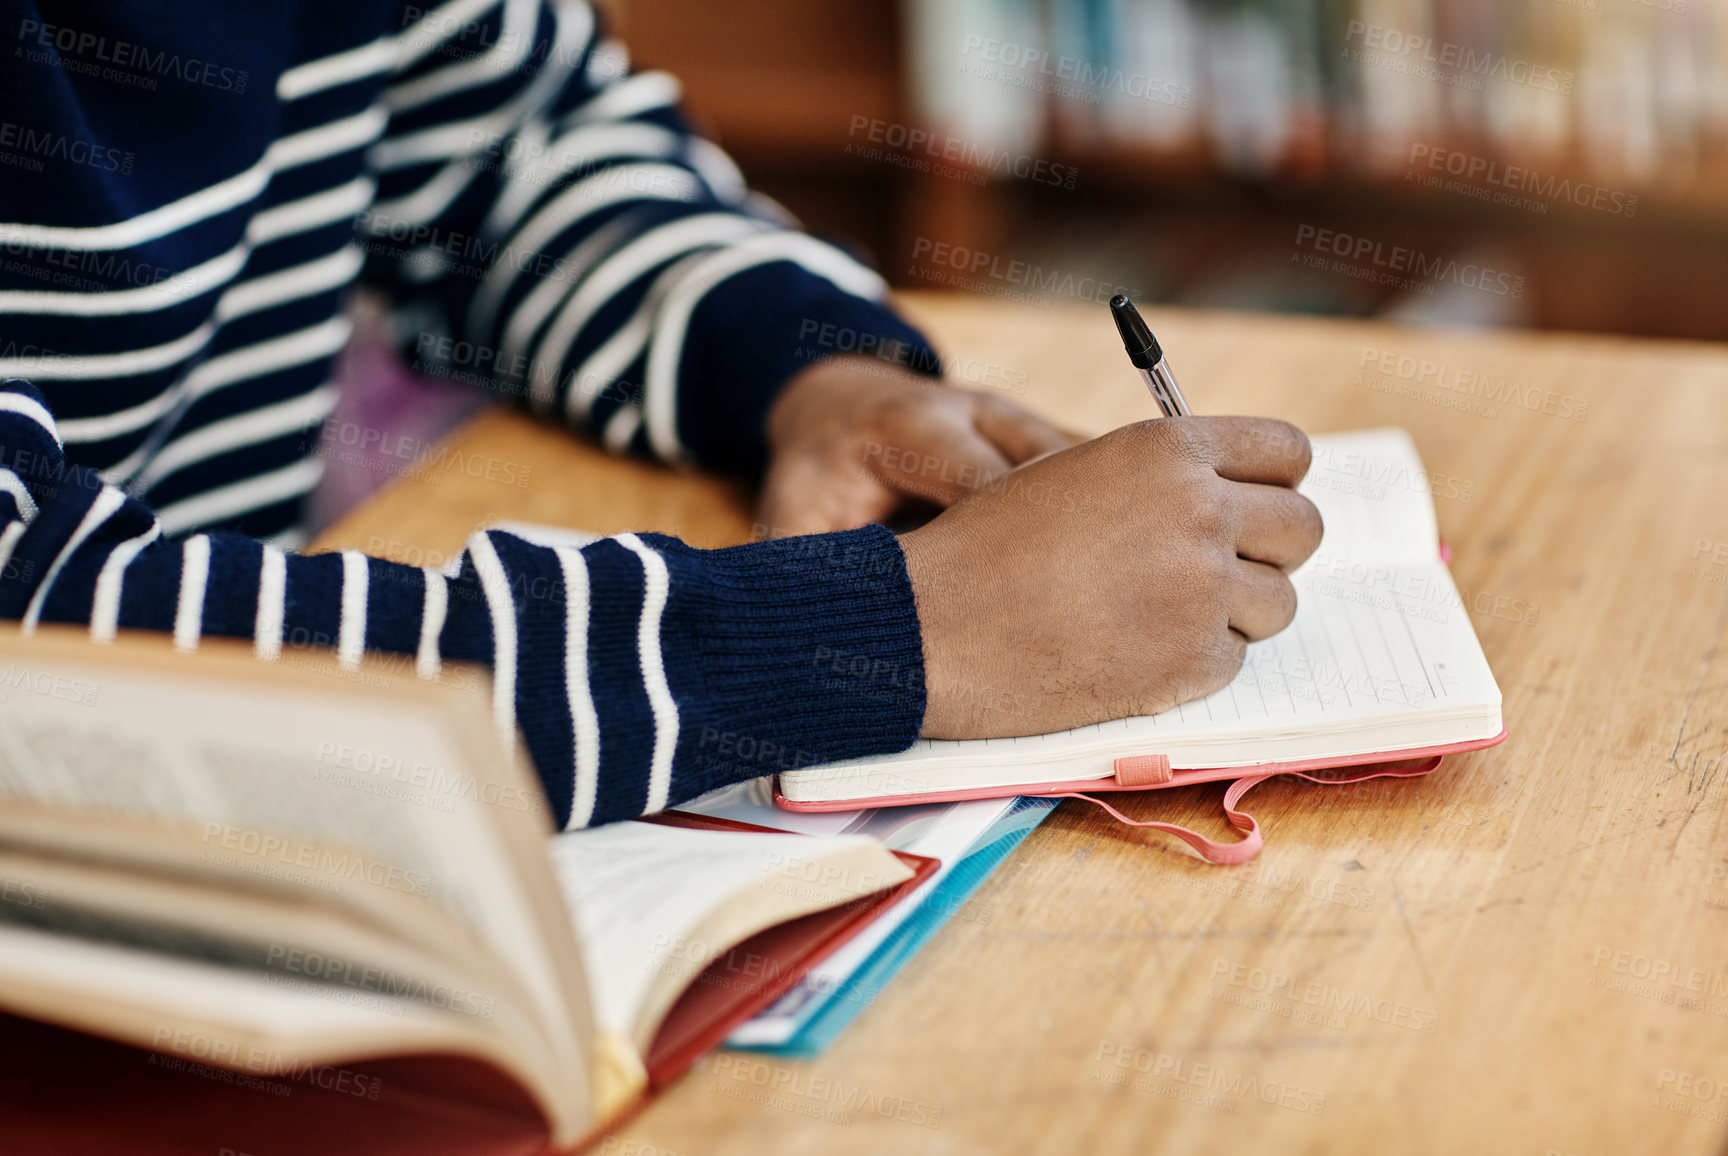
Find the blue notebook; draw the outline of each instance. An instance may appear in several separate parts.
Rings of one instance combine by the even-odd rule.
[[[1056,800],[1007,798],[837,812],[805,813],[782,810],[773,804],[771,783],[759,781],[726,788],[684,805],[681,809],[813,835],[868,834],[893,850],[934,857],[943,865],[922,889],[816,967],[782,998],[733,1032],[726,1046],[789,1055],[811,1055],[826,1047],[943,924],[953,918],[987,919],[989,914],[968,911],[967,902],[986,877],[1052,808]]]
[[[726,1046],[793,1058],[810,1058],[822,1053],[943,925],[966,908],[969,898],[1017,845],[1049,814],[1059,800],[1019,797],[954,866],[932,880],[930,893],[912,906],[911,913],[839,985],[810,999],[797,988],[757,1018],[785,1015],[780,1006],[790,1000],[802,1000],[795,1013],[799,1026],[781,1043],[734,1043],[741,1034],[748,1040],[750,1024],[743,1025]]]

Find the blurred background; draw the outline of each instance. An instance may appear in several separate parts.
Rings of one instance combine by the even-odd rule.
[[[666,69],[682,80],[691,116],[732,153],[755,185],[791,209],[814,231],[864,251],[896,287],[949,288],[1030,301],[1103,300],[1118,289],[1157,303],[1717,339],[1728,338],[1728,0],[610,0],[608,6],[637,67]]]

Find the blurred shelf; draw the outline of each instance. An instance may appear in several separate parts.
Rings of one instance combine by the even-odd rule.
[[[1701,129],[1695,159],[1668,159],[1649,180],[1601,175],[1568,138],[1524,160],[1542,184],[1533,194],[1430,170],[1441,185],[1411,179],[1424,170],[1372,151],[1336,125],[1355,122],[1322,105],[1294,118],[1283,160],[1262,178],[1231,171],[1198,127],[1176,148],[1124,143],[1096,135],[1097,120],[1048,98],[1040,116],[1048,140],[1032,147],[1039,159],[1078,170],[1075,188],[1057,190],[1026,180],[970,180],[848,150],[861,120],[916,128],[900,4],[881,0],[614,0],[619,29],[639,67],[661,67],[682,79],[693,120],[717,136],[757,187],[784,203],[814,231],[855,244],[875,259],[893,284],[912,285],[911,256],[930,239],[973,250],[1138,278],[1154,292],[1180,293],[1220,271],[1259,262],[1268,282],[1290,275],[1265,263],[1290,264],[1294,228],[1305,223],[1447,254],[1493,252],[1519,262],[1531,282],[1526,323],[1544,326],[1728,339],[1728,152],[1728,143]],[[1429,143],[1502,165],[1521,163],[1494,143],[1456,126],[1428,131]],[[1289,308],[1384,308],[1393,303],[1387,294],[1363,294],[1358,281],[1351,292],[1296,293]],[[1608,189],[1611,204],[1638,198],[1634,215],[1577,205],[1555,192],[1562,180]],[[1529,203],[1496,203],[1498,191]],[[1060,0],[1038,0],[1046,13]]]

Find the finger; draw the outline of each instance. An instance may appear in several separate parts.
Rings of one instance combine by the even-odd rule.
[[[1227,488],[1235,504],[1236,552],[1240,558],[1267,564],[1289,573],[1299,566],[1318,548],[1323,531],[1321,515],[1313,503],[1295,491],[1278,486],[1247,484],[1233,484]]]
[[[1272,419],[1249,417],[1209,417],[1194,419],[1177,419],[1195,424],[1194,436],[1200,441],[1203,454],[1220,476],[1233,481],[1293,487],[1306,475],[1311,459],[1311,447],[1305,433],[1289,423]]]
[[[847,471],[837,471],[829,460],[812,456],[776,457],[764,481],[757,510],[760,537],[776,538],[853,529],[885,518],[899,502],[897,496],[870,474],[854,465]]]
[[[961,415],[922,424],[912,435],[898,440],[908,444],[885,446],[869,463],[875,476],[894,492],[947,506],[1011,470],[1012,464]]]
[[[975,427],[1013,464],[1019,464],[1072,446],[1084,440],[1084,436],[1060,429],[1043,418],[1001,398],[979,394],[975,396],[974,416]]]
[[[1231,589],[1228,596],[1229,626],[1252,642],[1271,637],[1287,627],[1293,619],[1297,608],[1296,592],[1288,577],[1279,569],[1259,562],[1239,560],[1230,569]]]

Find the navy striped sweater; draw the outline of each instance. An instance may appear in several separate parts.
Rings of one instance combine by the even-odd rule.
[[[670,76],[632,72],[587,5],[533,0],[454,0],[428,10],[391,0],[5,3],[0,78],[0,503],[0,614],[33,631],[39,622],[85,623],[98,642],[125,628],[168,632],[186,650],[208,635],[250,638],[265,661],[294,646],[332,647],[347,665],[373,650],[409,656],[420,677],[437,678],[444,659],[490,663],[497,721],[525,736],[556,815],[573,827],[651,812],[718,786],[796,765],[904,748],[916,735],[924,705],[920,633],[902,555],[882,527],[705,552],[660,535],[621,534],[582,548],[547,548],[498,531],[475,535],[455,577],[349,553],[298,556],[300,511],[320,472],[314,436],[332,407],[331,361],[348,336],[341,295],[358,278],[390,295],[401,340],[426,368],[483,373],[497,392],[621,451],[747,473],[762,467],[766,410],[788,377],[828,349],[806,347],[803,335],[841,328],[918,365],[935,363],[921,337],[886,309],[881,278],[845,253],[799,232],[775,204],[750,193],[727,157],[682,124]]]

